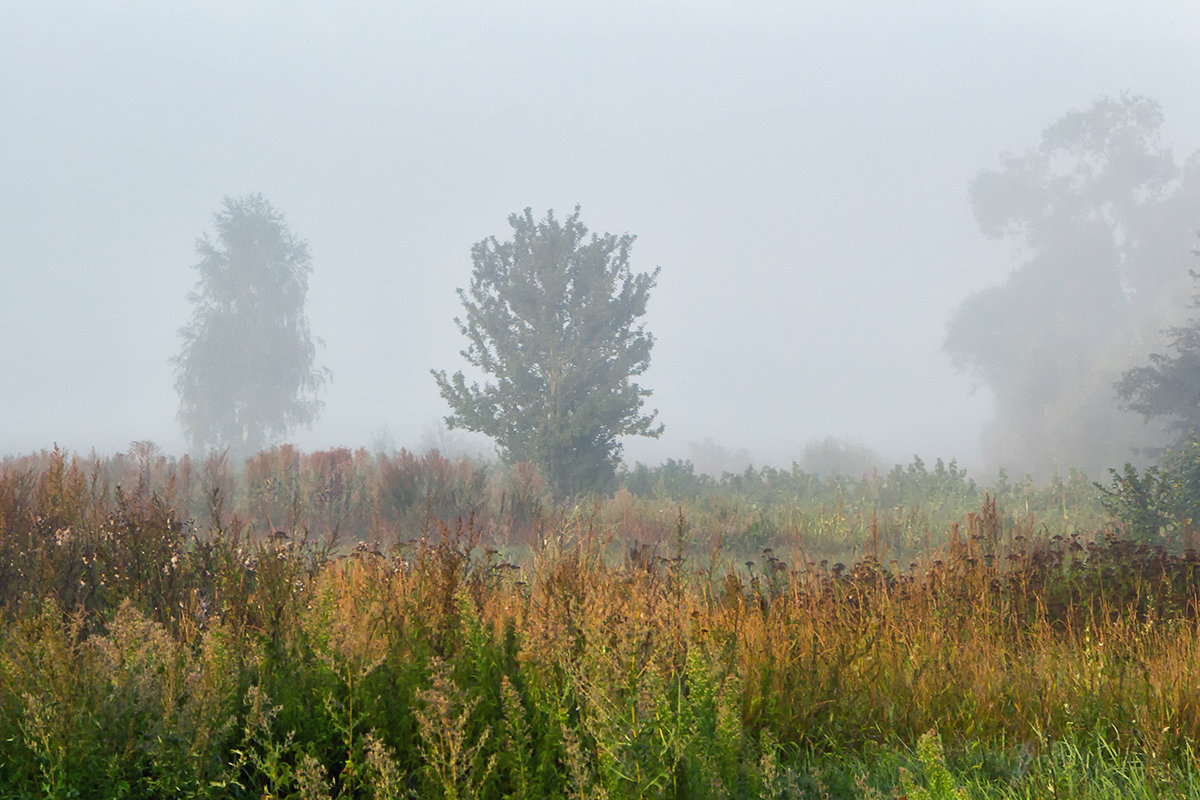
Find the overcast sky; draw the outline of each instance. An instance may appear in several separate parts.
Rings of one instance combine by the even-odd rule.
[[[1163,103],[1168,142],[1181,157],[1200,147],[1200,15],[1193,2],[967,2],[490,0],[477,2],[9,2],[0,9],[0,457],[59,445],[84,453],[124,451],[132,440],[154,440],[168,452],[183,452],[171,367],[196,277],[194,244],[226,196],[261,191],[309,244],[315,261],[307,306],[320,362],[334,371],[319,422],[294,438],[302,447],[427,445],[447,409],[428,370],[462,368],[456,289],[469,281],[471,244],[489,235],[508,237],[507,215],[525,207],[567,215],[576,203],[593,232],[635,233],[634,269],[663,268],[645,322],[658,340],[645,381],[667,431],[660,441],[629,440],[626,458],[657,463],[706,438],[784,466],[815,437],[843,436],[876,449],[888,462],[941,456],[974,465],[991,400],[952,370],[941,347],[948,316],[969,293],[999,282],[1014,265],[1006,244],[985,240],[971,218],[966,185],[977,172],[1035,144],[1043,127],[1105,93],[1140,92]]]

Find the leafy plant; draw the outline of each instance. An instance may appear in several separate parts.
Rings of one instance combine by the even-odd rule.
[[[1137,541],[1160,542],[1164,536],[1184,537],[1190,545],[1195,531],[1195,522],[1200,520],[1200,441],[1192,440],[1186,445],[1166,452],[1157,464],[1140,471],[1128,462],[1121,473],[1110,469],[1112,480],[1108,486],[1097,484],[1105,509],[1120,522],[1126,534]]]
[[[909,800],[968,800],[969,795],[966,789],[958,785],[946,765],[940,735],[933,729],[921,736],[917,745],[917,755],[923,770],[925,786],[919,784],[908,771],[901,771],[901,786]]]

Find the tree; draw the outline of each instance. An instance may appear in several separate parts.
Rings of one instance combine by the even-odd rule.
[[[178,417],[191,444],[196,448],[226,448],[243,458],[277,441],[298,425],[311,425],[323,407],[316,394],[330,376],[329,370],[314,367],[315,347],[304,309],[311,263],[307,244],[290,233],[283,217],[260,193],[237,198],[227,197],[215,217],[216,243],[206,233],[196,241],[198,285],[188,298],[192,306],[192,320],[179,331],[183,341],[179,355],[172,359],[180,402]]]
[[[1005,282],[968,297],[948,324],[945,346],[954,364],[991,389],[997,412],[985,438],[985,453],[993,464],[1044,475],[1057,468],[1075,466],[1094,471],[1125,460],[1145,435],[1133,417],[1122,412],[1109,387],[1122,370],[1144,353],[1178,287],[1156,249],[1178,224],[1180,209],[1193,204],[1180,199],[1194,184],[1181,176],[1170,151],[1159,142],[1163,113],[1155,101],[1129,94],[1097,99],[1089,108],[1069,113],[1045,130],[1038,145],[1021,155],[1002,157],[1000,169],[982,171],[971,184],[971,201],[979,226],[989,237],[1011,239],[1026,257]]]
[[[1170,340],[1170,353],[1149,355],[1150,364],[1133,368],[1125,372],[1116,384],[1118,393],[1127,409],[1139,413],[1148,421],[1155,418],[1165,418],[1169,421],[1167,427],[1176,435],[1175,446],[1181,448],[1193,445],[1200,430],[1200,317],[1195,317],[1188,324],[1166,330]],[[1193,308],[1200,308],[1200,292],[1193,297]],[[1193,278],[1200,278],[1200,274],[1192,272]],[[1200,255],[1200,247],[1195,252]]]
[[[514,238],[501,243],[493,236],[472,247],[473,272],[469,290],[458,290],[466,315],[454,321],[470,344],[461,353],[468,363],[493,377],[493,382],[468,384],[462,372],[432,371],[442,394],[454,412],[445,419],[449,427],[479,431],[494,439],[502,457],[508,461],[528,461],[538,465],[559,495],[610,486],[622,447],[618,438],[625,435],[660,436],[664,427],[654,424],[658,412],[642,413],[644,401],[651,393],[632,380],[647,370],[654,338],[636,321],[643,315],[658,272],[634,274],[628,262],[634,236],[592,235],[588,240],[578,209],[562,223],[550,211],[542,222],[535,221],[530,210],[509,216]]]

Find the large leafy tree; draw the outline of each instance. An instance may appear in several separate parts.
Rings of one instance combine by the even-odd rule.
[[[967,298],[948,325],[946,348],[955,364],[993,391],[996,414],[985,438],[985,453],[994,464],[1044,474],[1055,468],[1077,466],[1094,472],[1125,460],[1146,435],[1132,415],[1122,413],[1110,388],[1116,377],[1146,350],[1178,292],[1179,259],[1162,259],[1163,245],[1180,232],[1185,190],[1195,188],[1159,140],[1164,115],[1156,101],[1129,94],[1098,99],[1088,108],[1068,113],[1044,131],[1039,144],[1022,154],[1002,157],[999,168],[981,172],[971,185],[971,201],[980,228],[991,237],[1008,239],[1024,258],[1004,282]]]
[[[193,317],[180,331],[183,342],[180,353],[172,361],[180,404],[178,417],[191,444],[197,449],[226,448],[241,458],[278,441],[298,425],[311,425],[322,406],[316,395],[329,376],[328,370],[315,367],[315,346],[304,309],[312,260],[306,243],[293,235],[279,212],[259,193],[241,197],[226,197],[214,218],[216,241],[205,234],[197,240],[199,281],[189,296]]]
[[[1149,355],[1149,364],[1132,368],[1124,373],[1116,386],[1126,408],[1141,414],[1147,419],[1164,419],[1175,436],[1175,448],[1183,448],[1195,444],[1200,433],[1200,315],[1184,325],[1167,329],[1170,340],[1169,352]],[[1194,296],[1193,308],[1200,309],[1200,292]],[[1200,279],[1200,274],[1193,272],[1192,277]],[[1195,252],[1200,255],[1200,247]]]
[[[450,427],[479,431],[494,439],[505,460],[534,462],[560,494],[601,489],[610,485],[621,451],[620,437],[629,435],[660,436],[663,426],[654,424],[657,412],[643,413],[643,404],[650,393],[633,380],[649,367],[653,338],[639,323],[658,273],[633,273],[629,263],[632,235],[589,235],[577,209],[562,222],[551,212],[537,222],[529,209],[509,217],[513,237],[504,243],[491,236],[472,248],[473,271],[469,290],[458,290],[466,316],[455,320],[469,344],[462,354],[471,365],[492,377],[486,384],[468,383],[462,372],[433,371],[443,397],[453,409],[446,421]]]

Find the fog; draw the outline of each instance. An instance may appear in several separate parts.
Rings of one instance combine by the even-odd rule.
[[[464,368],[455,289],[470,281],[470,245],[488,236],[507,237],[507,216],[526,207],[565,215],[577,204],[592,231],[636,234],[634,269],[663,268],[644,322],[657,341],[644,384],[667,430],[660,440],[628,440],[624,457],[649,463],[689,456],[705,439],[762,463],[789,464],[810,441],[834,435],[871,448],[888,463],[940,456],[982,470],[981,432],[993,413],[991,395],[953,367],[943,347],[949,319],[969,295],[1001,282],[1017,266],[1010,243],[985,238],[973,216],[967,189],[974,175],[1037,143],[1043,128],[1099,96],[1131,91],[1159,101],[1165,115],[1164,140],[1181,160],[1200,146],[1200,18],[1191,2],[670,2],[666,0],[353,3],[30,3],[5,3],[0,54],[0,457],[59,445],[80,452],[120,452],[136,440],[153,440],[169,453],[183,453],[171,367],[196,277],[194,245],[227,195],[263,192],[314,256],[307,307],[320,363],[333,371],[320,420],[292,438],[301,447],[476,447],[478,442],[438,427],[447,409],[428,370]]]

